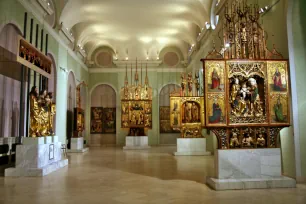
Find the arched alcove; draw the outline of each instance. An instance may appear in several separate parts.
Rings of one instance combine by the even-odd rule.
[[[91,105],[90,103],[91,111],[91,123],[90,127],[91,137],[91,146],[109,146],[116,145],[116,132],[111,130],[116,130],[116,120],[115,122],[116,114],[116,93],[114,89],[109,85],[105,84],[101,84],[96,86],[91,93]],[[102,115],[99,115],[100,113],[97,114],[100,111],[102,111]],[[102,124],[100,124],[100,119],[101,121]]]
[[[67,103],[67,133],[68,145],[68,149],[70,146],[70,139],[73,135],[74,116],[74,109],[76,106],[76,83],[74,73],[71,71],[68,76],[68,80]]]
[[[0,62],[0,67],[0,137],[14,137],[19,135],[19,131],[20,105],[20,88],[21,90],[20,76],[21,68],[17,66],[11,66],[11,63]],[[8,51],[16,55],[18,54],[17,47],[17,36],[22,34],[22,33],[15,24],[6,24],[0,32],[0,48],[1,52]]]
[[[159,123],[160,135],[160,144],[165,145],[176,144],[176,140],[180,135],[179,133],[172,130],[170,126],[170,93],[180,88],[181,87],[175,84],[166,84],[161,90],[159,94],[159,117],[160,125]]]
[[[48,92],[52,92],[53,94],[53,100],[54,104],[56,101],[56,97],[57,83],[57,72],[55,60],[52,54],[48,53],[47,57],[48,56],[51,60],[52,61],[51,72],[51,76],[48,80]],[[54,120],[54,124],[53,124],[55,135],[56,133],[56,115],[55,113]]]

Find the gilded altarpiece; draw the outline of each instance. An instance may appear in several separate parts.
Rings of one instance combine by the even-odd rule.
[[[172,129],[181,132],[181,138],[199,138],[203,137],[201,132],[203,127],[205,123],[204,112],[204,97],[199,95],[199,90],[202,88],[199,84],[199,78],[197,74],[193,80],[191,73],[189,73],[186,79],[186,75],[184,74],[181,75],[181,89],[170,94],[170,124]],[[195,90],[192,88],[195,87]]]
[[[159,113],[160,117],[159,115],[160,121],[160,133],[176,133],[180,131],[174,130],[172,129],[170,121],[170,106],[160,106]]]
[[[126,74],[124,83],[124,87],[121,88],[121,128],[145,128],[152,129],[152,89],[149,85],[149,82],[147,72],[147,67],[146,70],[145,80],[144,84],[139,83],[139,75],[137,69],[137,60],[136,63],[136,71],[134,76],[134,80],[132,84],[129,84],[127,76],[127,67],[126,70]],[[141,80],[142,78],[142,67],[141,69]],[[132,67],[131,69],[131,79],[132,77]]]
[[[278,143],[279,133],[281,129],[290,125],[290,101],[288,63],[276,49],[275,44],[271,52],[267,46],[267,32],[263,29],[261,17],[262,10],[257,3],[249,4],[247,0],[236,0],[225,5],[221,24],[222,28],[220,36],[222,46],[219,51],[216,50],[215,43],[212,51],[208,53],[205,59],[202,59],[204,71],[203,70],[206,121],[205,126],[216,134],[219,144],[219,149],[238,148],[276,148]]]
[[[277,137],[281,129],[290,125],[290,110],[289,106],[290,98],[288,78],[288,60],[215,60],[205,59],[203,62],[204,70],[205,102],[205,109],[206,115],[205,126],[210,129],[218,136],[219,142],[219,148],[227,149],[228,148],[270,148],[277,147]]]

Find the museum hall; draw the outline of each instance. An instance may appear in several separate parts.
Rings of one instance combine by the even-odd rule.
[[[306,204],[306,56],[306,0],[0,0],[0,204],[266,204]]]

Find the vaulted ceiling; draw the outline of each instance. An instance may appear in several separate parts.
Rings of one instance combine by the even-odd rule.
[[[196,39],[201,29],[209,19],[212,0],[69,0],[65,5],[61,13],[59,21],[63,22],[64,26],[72,30],[76,40],[76,44],[83,46],[89,56],[101,47],[109,47],[116,53],[119,60],[124,59],[128,56],[130,59],[135,58],[145,59],[148,57],[156,59],[157,55],[166,47],[175,47],[180,50],[186,60],[188,51],[191,45],[196,43]]]

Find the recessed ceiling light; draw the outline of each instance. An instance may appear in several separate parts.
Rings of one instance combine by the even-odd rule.
[[[130,58],[127,57],[124,59],[128,60]]]

